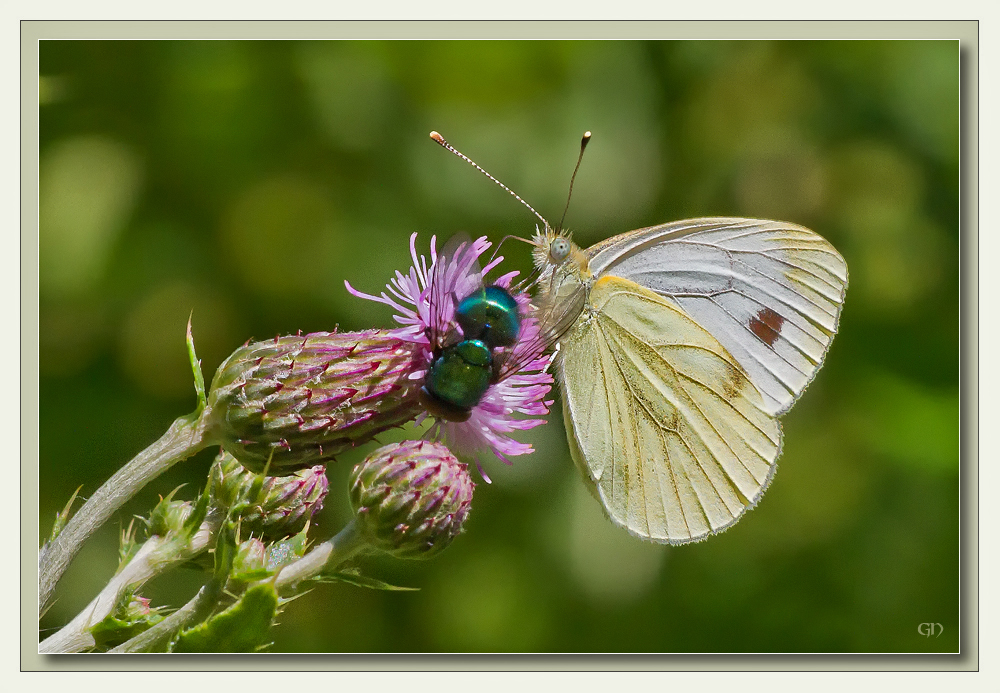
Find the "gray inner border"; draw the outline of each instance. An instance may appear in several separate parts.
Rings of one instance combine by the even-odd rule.
[[[284,670],[409,671],[964,671],[979,670],[978,355],[978,199],[979,23],[971,21],[708,21],[537,21],[313,22],[291,21],[21,21],[21,410],[21,416],[20,661],[21,671],[280,671]],[[38,440],[38,170],[38,41],[46,39],[725,39],[762,40],[952,39],[960,41],[961,92],[960,297],[960,528],[960,654],[642,654],[400,655],[396,654],[236,655],[136,655],[126,658],[74,655],[40,656],[37,651]]]

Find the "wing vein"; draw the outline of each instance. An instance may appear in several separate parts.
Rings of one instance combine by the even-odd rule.
[[[792,363],[750,330],[749,325],[740,320],[727,308],[717,301],[712,297],[708,298],[721,310],[731,317],[734,322],[738,323],[743,330],[749,333],[753,338],[804,376],[810,375],[799,368],[799,367]],[[804,348],[784,335],[779,333],[779,338],[791,346],[814,366],[818,365],[816,359],[806,352]],[[750,296],[737,291],[746,298],[762,308],[766,306]],[[825,346],[821,342],[810,335],[806,334],[806,337],[815,341],[819,344],[821,349],[825,351]],[[762,365],[769,368],[758,359],[755,359]]]
[[[724,312],[728,315],[746,332],[750,334],[751,338],[760,342],[764,347],[805,378],[809,377],[810,373],[802,371],[799,367],[792,363],[785,357],[764,342],[751,331],[747,325],[737,319],[732,313],[719,303],[713,300],[713,302]],[[746,349],[747,352],[751,358],[771,373],[774,378],[793,396],[796,394],[796,389],[790,384],[773,368],[767,364],[757,355],[756,350],[750,349]],[[804,352],[790,340],[784,339],[785,343],[791,344],[798,351],[803,354],[806,358],[815,363],[814,359]]]
[[[611,356],[617,370],[626,387],[631,395],[631,399],[639,404],[648,418],[661,433],[660,440],[663,441],[663,437],[662,432],[669,430],[660,423],[650,410],[647,404],[635,394],[635,391],[633,386],[626,374],[617,354],[609,348],[608,352]],[[685,527],[689,536],[693,536],[684,506],[680,501],[678,490],[678,506],[680,509],[682,517],[684,521]],[[670,469],[672,482],[675,490],[680,489],[675,478],[673,465],[671,462],[669,455],[666,455],[667,465]],[[682,473],[685,479],[692,488],[694,487],[686,473],[682,468],[678,472]],[[666,366],[674,373],[675,377],[677,375],[670,364],[666,362]],[[604,337],[604,341],[607,346],[611,345],[607,342],[607,337]],[[603,337],[604,330],[598,330],[598,332]],[[678,437],[684,442],[683,438],[684,437],[678,434]],[[616,326],[620,326],[616,321],[612,320]],[[647,534],[648,532],[648,517],[647,520]],[[686,443],[685,441],[685,447],[688,447]],[[627,331],[623,330],[627,335]],[[709,526],[711,526],[709,521]]]
[[[814,260],[801,264],[796,264],[774,254],[775,250],[804,250],[824,253],[832,259],[838,259],[838,255],[824,247],[817,248],[811,247],[801,247],[786,245],[776,249],[750,250],[735,248],[730,248],[723,245],[700,240],[693,240],[686,237],[675,241],[674,243],[711,248],[735,255],[758,255],[763,256],[790,268],[803,271],[829,287],[833,291],[842,295],[843,287],[831,282],[805,265],[822,266]],[[741,265],[754,268],[744,261],[740,260]],[[840,279],[842,278],[830,269],[830,274]],[[754,270],[763,276],[773,279],[767,275]],[[827,296],[832,301],[836,300]]]
[[[629,401],[637,403],[641,406],[647,417],[662,431],[669,430],[659,422],[647,403],[640,397],[630,381],[626,376],[618,355],[611,350],[612,357],[621,376],[631,396]],[[732,449],[722,435],[711,422],[688,391],[684,389],[683,393],[688,405],[696,409],[709,426],[719,437],[744,469],[754,478],[753,473]],[[722,495],[696,453],[682,434],[677,435],[691,455],[696,465],[700,468],[712,490],[725,507]],[[705,437],[697,431],[691,416],[685,418],[710,455],[717,464],[732,489],[739,491],[733,484],[717,455],[713,452]],[[727,401],[706,384],[688,377],[678,371],[654,349],[650,350],[657,354],[665,365],[679,382],[681,377],[696,382],[717,396],[721,401]],[[686,471],[682,469],[685,478],[695,492],[699,507],[708,527],[712,528],[712,523],[709,517],[703,501],[697,490],[697,485],[692,483]],[[755,424],[747,419],[743,414],[726,402],[738,415],[756,428]],[[628,349],[620,347],[619,351],[628,354]],[[631,336],[628,332],[623,329],[624,334]],[[645,492],[643,498],[645,507]],[[648,531],[648,516],[647,518],[647,533]],[[635,364],[630,355],[630,360]],[[625,346],[619,343],[619,347]],[[690,535],[690,525],[688,529]]]
[[[702,416],[712,430],[719,438],[743,469],[747,471],[750,476],[756,480],[756,476],[739,455],[731,446],[726,438],[698,404],[694,397],[687,393],[692,405]],[[712,456],[718,463],[731,489],[738,494],[742,494],[742,492],[735,483],[731,476],[725,469],[718,456],[712,452],[705,437],[699,434],[699,436]],[[748,445],[765,463],[769,465],[768,461],[759,452]],[[689,378],[687,379],[698,384],[714,392],[702,382]],[[756,428],[753,423],[734,408],[735,411],[746,421]]]
[[[666,358],[655,348],[650,349],[675,376],[682,375],[687,379],[702,385],[723,401],[739,415],[746,420],[762,435],[770,439],[769,435],[754,422],[749,419],[740,412],[721,394],[707,384],[677,372]],[[698,350],[710,354],[722,360],[738,371],[740,371],[741,367],[718,352],[701,345],[685,343],[671,343],[667,344],[652,345]],[[614,323],[620,330],[624,334],[631,336],[627,329],[611,317],[606,315],[600,316]]]
[[[827,285],[834,293],[839,294],[837,298],[824,295],[825,299],[838,304],[843,292],[843,285],[838,285],[830,282],[807,267],[806,263],[800,264],[796,264],[773,254],[773,249],[759,251],[733,250],[729,252],[750,255],[762,255],[776,262],[793,269],[799,270],[813,277],[819,281]],[[750,269],[758,274],[774,281],[772,277],[759,271],[750,264],[740,259],[740,264]],[[809,261],[808,264],[817,265],[816,261]],[[780,250],[792,249],[786,246]],[[832,253],[827,253],[832,257],[834,257]],[[815,250],[813,249],[799,249],[802,250]],[[816,304],[810,300],[810,303]],[[831,270],[830,274],[834,274]],[[816,291],[810,287],[811,290]]]

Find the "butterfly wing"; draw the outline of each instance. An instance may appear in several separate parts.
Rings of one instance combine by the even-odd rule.
[[[719,341],[671,302],[629,280],[606,275],[593,285],[587,312],[563,338],[558,362],[567,430],[574,459],[613,521],[637,536],[667,543],[682,543],[702,539],[731,525],[758,500],[772,477],[780,446],[780,426],[740,365]]]
[[[454,319],[455,310],[462,299],[483,288],[482,279],[474,243],[464,234],[456,234],[450,238],[441,251],[437,253],[435,261],[429,271],[427,336],[432,349],[439,350],[461,340],[461,334]]]
[[[550,294],[540,294],[537,306],[531,305],[523,316],[522,328],[523,332],[518,342],[512,349],[501,352],[495,361],[497,372],[496,380],[502,380],[517,372],[555,345],[559,340],[573,325],[582,311],[586,297],[586,287],[580,283],[576,283],[575,287],[565,289],[556,301]],[[529,328],[528,319],[534,324]]]
[[[676,304],[715,337],[736,360],[763,395],[766,410],[774,415],[786,411],[814,377],[836,332],[848,281],[847,264],[830,243],[809,229],[789,223],[737,218],[703,218],[670,223],[622,234],[587,249],[593,275],[611,274],[631,280]]]

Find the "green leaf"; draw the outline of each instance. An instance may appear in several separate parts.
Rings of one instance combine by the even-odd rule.
[[[253,568],[242,570],[235,568],[230,576],[230,585],[234,582],[247,583],[266,579],[274,574],[266,568]]]
[[[78,493],[82,488],[82,484],[74,491],[69,500],[61,512],[57,514],[49,539],[49,543],[54,541],[65,525],[69,518],[72,506],[77,497]]]
[[[189,540],[196,534],[200,528],[207,515],[210,503],[209,484],[206,483],[205,487],[195,503],[193,510],[184,523],[184,532]]]
[[[190,364],[193,372],[195,389],[198,400],[198,404],[195,414],[200,415],[206,407],[207,400],[204,376],[201,367],[201,362],[197,357],[193,339],[191,322],[193,315],[193,310],[187,323],[186,340]]]
[[[89,629],[95,641],[95,650],[104,651],[113,648],[142,633],[163,619],[162,615],[157,614],[147,619],[139,621],[130,621],[109,616]]]
[[[138,550],[140,545],[136,538],[136,534],[134,530],[134,523],[136,518],[133,518],[127,529],[123,531],[120,538],[119,553],[119,562],[118,571],[127,564],[134,556]],[[144,522],[144,518],[137,518]]]
[[[325,573],[314,580],[320,582],[343,582],[357,586],[373,589],[389,591],[418,591],[420,588],[396,586],[389,583],[362,575],[354,571],[344,571],[340,572]]]
[[[170,651],[177,652],[253,652],[266,645],[268,641],[270,628],[277,613],[278,595],[271,584],[260,584],[250,588],[235,604],[199,625],[181,633]]]
[[[235,524],[228,519],[221,524],[219,529],[215,549],[214,577],[220,584],[224,584],[232,569],[237,550],[236,531]]]

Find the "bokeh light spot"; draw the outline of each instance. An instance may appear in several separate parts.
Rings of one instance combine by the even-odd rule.
[[[908,467],[934,473],[957,473],[959,462],[959,394],[957,389],[933,389],[884,371],[870,372],[855,386],[864,389],[865,395],[857,400],[861,405],[846,418],[855,433],[872,451]]]
[[[265,295],[288,297],[292,295],[311,293],[337,278],[330,272],[331,258],[337,251],[337,239],[342,236],[337,215],[327,190],[314,181],[296,176],[284,176],[269,179],[247,189],[232,203],[223,221],[222,238],[226,253],[245,285]]]
[[[570,489],[573,495],[568,557],[570,572],[575,583],[591,598],[605,605],[618,605],[641,599],[656,583],[670,549],[665,546],[642,541],[629,535],[624,529],[615,526],[605,516],[598,501],[590,495],[582,481],[574,477]]]
[[[185,332],[188,316],[192,316],[192,331],[198,355],[202,362],[206,383],[210,382],[215,367],[239,345],[242,333],[232,307],[223,299],[210,290],[180,282],[159,287],[144,297],[129,312],[120,334],[119,350],[122,367],[133,382],[145,393],[161,399],[178,399],[190,396],[193,404],[194,394],[193,380],[185,342]]]
[[[314,105],[317,119],[327,137],[340,148],[350,151],[361,151],[375,146],[385,135],[389,123],[393,122],[397,112],[395,88],[384,57],[378,47],[364,42],[309,42],[301,45],[297,55],[298,68],[309,89],[309,95]]]
[[[440,579],[426,588],[425,616],[434,649],[461,652],[519,651],[523,652],[540,650],[548,635],[548,623],[545,619],[546,610],[539,592],[531,588],[527,569],[520,557],[508,549],[494,545],[487,551],[469,555],[451,571],[440,575]]]
[[[139,191],[141,168],[138,158],[130,148],[119,142],[103,136],[86,136],[56,142],[43,154],[40,162],[39,195],[39,280],[41,293],[46,296],[59,297],[78,295],[92,289],[102,277],[110,250],[132,211]]]

